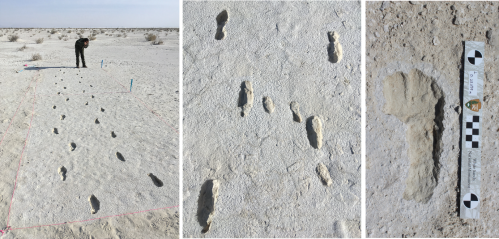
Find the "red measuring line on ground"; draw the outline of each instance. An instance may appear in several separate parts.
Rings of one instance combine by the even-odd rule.
[[[54,224],[44,225],[28,227],[20,228],[13,228],[9,229],[10,231],[24,229],[34,228],[43,227],[60,225],[67,224],[82,222],[84,222],[96,220],[113,217],[123,216],[128,215],[146,212],[151,211],[166,209],[172,208],[179,207],[179,205],[176,206],[168,207],[153,209],[146,210],[135,212],[108,216],[91,219],[84,220],[78,221],[66,222]]]
[[[175,206],[162,208],[152,209],[135,212],[108,216],[91,219],[79,221],[66,222],[62,223],[45,225],[29,227],[19,228],[12,228],[9,226],[10,220],[11,208],[17,185],[17,180],[21,164],[24,151],[26,147],[32,123],[34,116],[34,109],[36,101],[36,91],[39,79],[35,80],[37,82],[33,96],[33,100],[32,115],[28,131],[23,148],[21,154],[16,175],[15,183],[13,192],[9,208],[8,216],[7,221],[7,226],[4,230],[0,230],[3,236],[5,232],[16,230],[27,229],[32,228],[52,226],[82,222],[97,220],[106,218],[122,216],[158,210],[172,208],[179,207],[179,205]],[[11,121],[12,122],[21,104],[24,100],[31,85],[33,81],[32,80],[27,90],[23,99],[19,105]],[[4,137],[7,132],[5,132],[4,136],[0,142],[0,146]],[[117,93],[129,93],[127,92],[114,92]],[[38,77],[40,74],[38,71]],[[10,123],[9,126],[10,128]]]
[[[155,115],[162,121],[176,132],[177,132],[178,135],[180,133],[173,127],[169,124],[160,116],[145,104],[141,99],[136,96],[131,92],[128,92],[137,99],[150,111]],[[122,87],[126,89],[126,87],[114,79],[114,77],[109,73],[106,70],[102,69],[104,71],[109,75],[110,75],[113,80],[117,83],[121,85]]]
[[[31,81],[29,86],[28,87],[22,100],[19,104],[18,108],[17,108],[13,117],[12,118],[10,123],[9,124],[9,125],[2,138],[2,140],[0,140],[0,145],[1,145],[11,125],[21,105],[26,97],[27,93],[29,90],[31,85],[35,78],[34,76],[33,79]]]
[[[10,204],[9,209],[7,221],[7,228],[9,228],[10,219],[11,209],[12,204],[16,188],[17,184],[17,180],[22,159],[23,155],[27,142],[31,127],[33,118],[34,116],[34,110],[36,99],[36,91],[39,79],[37,79],[37,83],[35,87],[35,90],[33,96],[33,100],[32,115],[28,131],[23,148],[21,154],[19,162],[17,171],[16,176],[14,187]]]

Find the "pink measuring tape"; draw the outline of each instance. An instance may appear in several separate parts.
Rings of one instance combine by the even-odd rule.
[[[6,234],[10,227],[11,226],[9,226],[7,227],[3,230],[0,230],[0,232],[3,234],[0,236],[3,236],[5,232]]]

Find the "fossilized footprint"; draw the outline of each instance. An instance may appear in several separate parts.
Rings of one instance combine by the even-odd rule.
[[[215,210],[215,205],[217,201],[218,193],[219,188],[220,184],[218,180],[208,180],[203,184],[198,201],[198,209],[197,214],[198,220],[200,224],[203,228],[201,233],[205,233],[209,231],[212,223]]]
[[[250,111],[253,106],[254,96],[252,85],[250,81],[244,81],[241,85],[241,90],[239,100],[239,105],[242,109],[241,115],[243,116],[243,117],[248,115]]]
[[[217,23],[217,29],[215,37],[216,40],[221,40],[225,38],[226,37],[226,33],[225,26],[229,19],[228,12],[225,10],[223,10],[217,17],[216,19]]]
[[[343,56],[342,46],[339,42],[339,34],[336,32],[328,32],[328,38],[330,43],[327,49],[329,57],[329,61],[333,63],[337,63],[341,61]]]
[[[384,109],[385,113],[396,116],[400,120],[407,125],[406,139],[409,145],[408,155],[410,160],[410,166],[408,175],[406,179],[406,187],[403,195],[404,199],[425,203],[430,199],[437,184],[438,168],[438,163],[441,151],[441,140],[443,129],[443,114],[444,98],[443,93],[433,79],[417,69],[413,69],[407,74],[401,72],[397,72],[385,79],[383,83],[383,91],[386,102]]]

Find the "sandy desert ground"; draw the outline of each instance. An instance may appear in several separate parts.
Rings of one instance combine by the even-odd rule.
[[[74,43],[77,37],[74,29],[59,29],[53,34],[47,32],[53,29],[35,29],[27,30],[0,29],[0,163],[0,229],[5,230],[8,224],[10,230],[5,234],[6,238],[179,238],[179,199],[178,113],[179,107],[178,64],[179,36],[177,31],[161,31],[157,29],[136,29],[132,32],[125,29],[96,29],[98,33],[84,52],[88,68],[75,69]],[[145,33],[158,34],[165,44],[152,46],[144,37]],[[18,42],[9,42],[8,37],[14,34],[19,36]],[[151,209],[161,209],[116,217],[109,216],[144,211]],[[38,61],[31,61],[34,53],[39,53],[43,58]],[[89,221],[43,227],[38,226],[88,220]],[[86,38],[93,29],[83,29]],[[41,45],[34,42],[40,38],[45,38]],[[129,92],[131,78],[133,82],[132,93]],[[92,215],[91,206],[96,211]],[[25,45],[26,49],[18,50]],[[93,220],[102,217],[108,218]]]
[[[499,4],[494,2],[366,2],[366,78],[367,84],[366,169],[367,237],[499,237],[499,231],[497,227],[499,216],[497,195],[499,190],[497,175],[498,167],[497,160],[499,137],[497,125],[499,75],[495,72],[499,54],[498,13]],[[464,41],[478,41],[485,42],[485,73],[484,86],[482,151],[481,216],[480,220],[463,220],[458,217],[460,171],[459,167],[461,118],[463,105],[461,89],[463,80],[463,61]],[[435,181],[436,187],[424,187],[415,191],[412,184],[406,184],[411,166],[408,153],[410,149],[422,150],[423,145],[411,145],[411,142],[420,142],[410,134],[416,125],[405,124],[395,116],[386,113],[390,103],[383,90],[384,82],[398,72],[402,72],[419,81],[432,82],[432,86],[428,85],[419,93],[428,99],[437,96],[433,104],[432,119],[435,126],[433,133],[433,156],[419,159],[434,168],[434,174],[421,174],[420,181],[432,186]],[[415,109],[419,106],[414,105],[409,107]],[[420,72],[411,75],[411,71]]]
[[[184,3],[183,72],[184,83],[183,216],[183,237],[360,237],[360,132],[360,47],[361,43],[360,2],[188,2]],[[328,32],[337,32],[342,49],[342,60],[335,63],[335,36],[328,37]],[[296,111],[297,107],[302,121],[297,123],[292,108]],[[218,183],[218,193],[212,217],[207,215],[212,210]],[[206,233],[201,233],[209,220],[213,221]],[[318,175],[330,174],[330,179],[322,178]]]

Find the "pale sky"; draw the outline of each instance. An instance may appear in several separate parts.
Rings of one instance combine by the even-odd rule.
[[[158,27],[173,28],[179,28],[179,0],[73,0],[0,0],[0,28],[11,27],[24,28],[28,27],[41,28],[119,28],[154,28]]]

